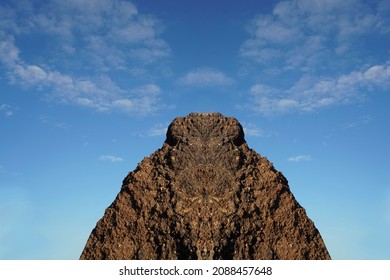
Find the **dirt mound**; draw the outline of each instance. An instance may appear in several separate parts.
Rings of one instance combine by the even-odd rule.
[[[249,148],[245,140],[242,127],[235,118],[225,117],[218,113],[206,114],[193,113],[188,116],[175,119],[168,128],[166,140],[161,148],[145,159],[124,179],[122,187],[114,202],[107,208],[104,215],[93,230],[81,255],[80,259],[331,259],[319,232],[291,193],[286,179],[268,160]]]

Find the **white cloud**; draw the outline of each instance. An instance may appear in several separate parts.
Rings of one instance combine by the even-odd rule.
[[[67,123],[60,121],[55,120],[53,117],[46,115],[41,115],[39,118],[40,123],[44,125],[47,125],[54,128],[61,129],[68,129],[69,127],[69,125]]]
[[[341,125],[342,128],[345,129],[355,129],[368,124],[374,119],[369,115],[365,115],[360,117],[355,120],[347,122]]]
[[[46,99],[91,108],[98,111],[106,111],[117,110],[128,113],[145,115],[156,111],[162,106],[158,97],[161,91],[158,86],[143,79],[143,85],[135,80],[129,80],[123,85],[123,79],[116,78],[132,72],[134,68],[142,69],[146,73],[159,67],[147,66],[170,55],[169,45],[159,37],[162,31],[161,24],[154,16],[140,14],[135,5],[128,1],[119,0],[87,1],[82,0],[62,1],[51,0],[44,3],[38,7],[34,2],[26,2],[27,5],[10,5],[6,7],[0,7],[0,27],[0,65],[2,64],[11,83],[49,92]],[[25,52],[24,45],[16,46],[17,38],[25,36],[32,37],[37,34],[44,37],[41,48],[31,48]],[[83,74],[88,70],[88,75]]]
[[[14,113],[15,108],[7,104],[0,104],[0,114],[1,112],[4,116],[9,117],[13,115]]]
[[[303,76],[293,85],[286,89],[280,89],[261,84],[257,84],[252,86],[249,91],[250,97],[250,104],[247,106],[259,114],[267,115],[280,114],[297,111],[313,111],[320,108],[329,106],[356,102],[364,97],[362,90],[371,90],[375,88],[390,88],[390,64],[376,65],[364,70],[350,72],[350,73],[331,78],[317,78],[309,76]]]
[[[149,136],[154,137],[158,137],[165,136],[167,131],[168,124],[165,124],[159,123],[155,125],[147,132],[148,137]]]
[[[161,91],[157,85],[152,84],[148,84],[130,89],[122,89],[108,76],[87,77],[87,78],[74,77],[55,71],[48,69],[44,69],[36,65],[30,65],[21,60],[18,55],[13,56],[12,60],[3,58],[0,52],[0,58],[8,67],[8,73],[10,80],[14,83],[19,83],[25,86],[34,86],[40,89],[45,88],[51,90],[51,94],[49,98],[61,102],[92,108],[99,111],[105,111],[118,110],[123,112],[141,114],[149,114],[157,110],[160,106],[158,97]],[[19,54],[18,49],[14,46],[12,41],[2,41],[3,53],[9,52]]]
[[[178,83],[182,85],[189,86],[203,87],[214,86],[226,86],[230,85],[235,82],[233,79],[227,76],[222,72],[217,70],[206,67],[198,68],[193,70],[189,72],[184,76],[178,79]]]
[[[7,39],[0,40],[0,61],[7,66],[13,66],[15,63],[19,58],[19,49],[14,45],[13,40],[12,38],[5,38]]]
[[[100,161],[105,161],[116,162],[120,162],[124,160],[120,157],[115,156],[111,155],[101,155],[99,158]]]
[[[169,123],[164,123],[166,124],[161,123],[157,123],[147,130],[134,132],[133,134],[139,137],[162,137],[166,135],[167,129],[169,125]]]
[[[293,162],[297,162],[308,161],[312,160],[312,157],[309,155],[299,155],[297,156],[291,157],[287,159],[288,161]]]
[[[245,135],[249,136],[266,138],[270,137],[275,134],[274,133],[265,131],[256,126],[255,124],[251,123],[245,124],[244,122],[244,126],[243,128]]]
[[[380,2],[370,4],[362,0],[348,0],[344,1],[326,0],[321,1],[301,0],[282,1],[275,5],[272,14],[261,14],[255,17],[250,23],[248,30],[250,38],[243,43],[240,50],[240,55],[252,63],[256,62],[263,67],[263,72],[276,67],[279,71],[296,70],[313,73],[313,67],[323,68],[328,67],[335,71],[341,67],[356,62],[356,53],[360,50],[366,50],[361,36],[365,35],[378,36],[384,39],[390,31],[389,25],[390,21],[389,7]]]
[[[105,66],[114,67],[114,62],[119,60],[126,64],[132,64],[130,52],[134,49],[142,47],[150,51],[148,61],[168,56],[170,52],[169,46],[160,37],[162,23],[153,16],[141,14],[133,3],[122,0],[84,1],[63,1],[51,0],[39,5],[39,8],[33,1],[27,8],[22,5],[16,5],[1,9],[7,20],[0,21],[0,26],[14,34],[18,31],[17,35],[32,34],[38,33],[54,40],[50,40],[50,46],[57,51],[61,50],[68,54],[72,54],[71,58],[82,59],[91,63],[101,63]],[[150,41],[157,41],[161,44],[151,44]],[[94,61],[88,61],[91,57]]]
[[[390,65],[375,65],[370,68],[363,73],[363,77],[364,77],[366,83],[370,83],[375,85],[384,86],[388,86],[390,83]]]
[[[46,81],[47,75],[47,73],[41,68],[39,66],[33,65],[25,65],[17,64],[13,69],[13,73],[11,74],[13,78],[13,81],[18,80],[27,85],[36,85]]]

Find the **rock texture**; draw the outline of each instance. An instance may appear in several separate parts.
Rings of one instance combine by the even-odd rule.
[[[81,255],[81,259],[331,259],[319,232],[291,193],[286,179],[268,160],[249,148],[245,140],[242,127],[235,118],[225,117],[218,113],[205,114],[193,113],[186,117],[176,118],[169,126],[166,140],[161,148],[145,159],[124,179],[122,187],[114,202],[106,210],[104,215],[93,230]]]

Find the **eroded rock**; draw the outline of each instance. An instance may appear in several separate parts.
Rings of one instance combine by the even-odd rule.
[[[80,259],[331,259],[319,232],[291,193],[286,179],[268,160],[249,148],[244,138],[243,128],[235,118],[226,117],[218,113],[201,114],[193,113],[185,117],[176,118],[169,126],[166,140],[161,148],[145,159],[124,179],[122,187],[114,202],[107,208],[104,215],[93,230],[81,255]]]

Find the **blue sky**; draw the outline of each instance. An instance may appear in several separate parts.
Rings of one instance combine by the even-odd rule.
[[[390,259],[390,150],[389,110],[390,98],[390,1],[333,0],[245,1],[200,0],[196,1],[108,0],[34,1],[1,1],[0,13],[0,259],[77,259],[93,227],[120,190],[122,180],[142,159],[161,147],[165,137],[165,129],[174,117],[186,115],[191,112],[218,112],[235,117],[244,125],[248,145],[270,160],[288,179],[292,192],[319,229],[334,259]]]

